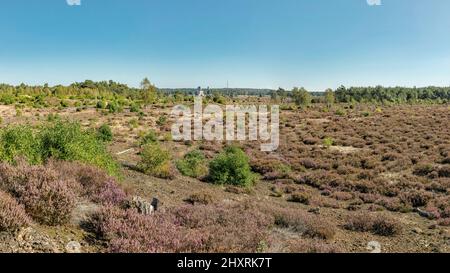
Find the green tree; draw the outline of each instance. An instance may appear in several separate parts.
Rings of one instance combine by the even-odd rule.
[[[294,87],[294,88],[292,91],[292,96],[296,104],[303,107],[307,107],[311,104],[312,100],[312,96],[311,95],[306,89],[302,87],[303,88]]]
[[[156,102],[157,98],[157,88],[150,82],[148,78],[144,78],[142,82],[141,83],[141,97],[144,102],[144,103],[149,104]]]
[[[325,91],[325,95],[324,95],[326,103],[329,108],[334,104],[335,100],[335,95],[332,89],[328,89]]]

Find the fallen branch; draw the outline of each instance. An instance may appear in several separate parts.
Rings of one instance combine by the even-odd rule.
[[[134,149],[132,148],[130,149],[128,149],[124,151],[116,153],[116,155],[120,155],[130,152],[134,151]]]

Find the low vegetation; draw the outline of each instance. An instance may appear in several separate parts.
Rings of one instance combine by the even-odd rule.
[[[191,177],[195,178],[199,178],[206,175],[208,171],[207,166],[206,159],[202,152],[198,150],[193,150],[185,155],[181,160],[177,161],[176,165],[181,174]]]
[[[9,126],[0,131],[0,160],[11,163],[15,163],[18,158],[25,158],[30,164],[42,164],[46,162],[51,158],[55,159],[71,161],[77,161],[94,165],[106,170],[111,174],[118,175],[118,166],[111,156],[106,150],[104,143],[99,139],[95,133],[87,130],[83,130],[78,123],[65,121],[56,121],[58,122],[45,124],[36,128],[26,125]]]
[[[142,149],[141,156],[141,160],[139,164],[139,168],[145,173],[151,175],[162,178],[169,178],[173,175],[171,170],[172,166],[170,161],[171,155],[169,151],[161,146],[162,145],[155,143],[157,144],[146,144]]]
[[[231,146],[226,148],[223,152],[218,155],[210,162],[209,167],[209,173],[208,178],[212,183],[217,184],[225,185],[225,184],[245,187],[249,187],[253,185],[255,181],[255,176],[252,172],[249,164],[249,160],[246,154],[239,148],[234,146]]]

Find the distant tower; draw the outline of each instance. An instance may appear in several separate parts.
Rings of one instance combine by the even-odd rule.
[[[198,87],[197,89],[196,96],[202,97],[206,97],[205,96],[204,92],[201,87]]]

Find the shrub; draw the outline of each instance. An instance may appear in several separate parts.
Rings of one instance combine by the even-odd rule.
[[[69,107],[69,103],[67,101],[63,100],[60,101],[60,105],[62,108],[66,108]]]
[[[138,104],[134,103],[130,106],[130,112],[135,113],[141,112],[140,111],[140,106]]]
[[[131,119],[129,122],[129,127],[132,128],[137,128],[139,125],[139,123],[137,119]]]
[[[213,198],[210,193],[204,192],[198,192],[200,193],[195,193],[188,197],[185,201],[193,205],[198,204],[207,205],[212,203],[213,202]]]
[[[8,194],[0,190],[0,232],[5,231],[13,231],[24,226],[27,226],[31,222],[29,218],[26,214],[23,206],[17,203],[15,199]]]
[[[39,164],[44,163],[51,158],[72,161],[78,161],[95,165],[108,171],[108,173],[118,175],[118,165],[107,151],[103,142],[97,139],[97,135],[89,131],[84,131],[78,123],[65,121],[56,121],[58,122],[46,124],[34,131],[30,126],[20,125],[6,128],[0,132],[0,160],[15,164],[17,158],[22,157],[26,159],[30,164]]]
[[[296,232],[298,232],[308,237],[324,239],[332,239],[336,232],[335,226],[328,222],[322,219],[317,216],[308,214],[302,211],[296,209],[271,207],[262,208],[268,215],[272,215],[274,218],[274,224],[282,228],[289,228]]]
[[[46,166],[47,168],[57,170],[59,174],[60,179],[64,180],[73,179],[80,185],[79,195],[88,199],[94,202],[103,204],[120,205],[124,202],[127,196],[123,189],[119,185],[114,178],[109,176],[106,172],[94,166],[91,166],[79,163],[71,162],[57,161],[51,160]]]
[[[430,164],[423,164],[418,166],[413,170],[413,174],[420,176],[426,176],[433,172],[434,171],[434,167]]]
[[[420,191],[414,190],[413,191],[403,192],[401,193],[400,198],[404,203],[413,207],[419,207],[426,206],[431,197],[432,197],[430,193],[424,191]]]
[[[239,205],[221,205],[195,206],[186,206],[177,208],[172,210],[171,214],[175,216],[176,221],[182,226],[189,229],[193,229],[207,237],[204,241],[203,251],[212,252],[241,253],[256,252],[267,238],[270,226],[273,221],[272,217],[262,212],[257,208],[248,204],[241,204]]]
[[[78,161],[94,165],[106,170],[109,174],[116,175],[118,174],[118,166],[106,149],[104,143],[97,138],[96,134],[83,130],[78,123],[70,122],[58,122],[52,125],[48,125],[42,128],[38,135],[41,142],[41,149],[42,157],[46,159],[52,158],[61,160],[74,161]]]
[[[345,192],[333,192],[331,195],[331,197],[337,199],[335,200],[346,201],[353,199],[353,195],[351,193]]]
[[[148,131],[141,139],[140,145],[143,146],[149,144],[154,144],[158,142],[158,137],[155,131],[151,129],[151,130]]]
[[[392,219],[384,217],[379,216],[377,217],[376,217],[373,223],[372,230],[373,233],[382,236],[393,236],[399,233],[400,233],[401,229],[399,223]]]
[[[105,142],[109,142],[112,141],[113,137],[113,134],[111,129],[109,125],[108,124],[104,124],[98,128],[97,131],[97,137],[101,140]]]
[[[92,229],[99,238],[106,241],[109,252],[154,253],[203,252],[254,252],[258,250],[262,243],[267,237],[271,219],[259,211],[244,205],[234,206],[218,206],[208,205],[206,206],[183,206],[149,216],[142,215],[133,210],[122,210],[115,207],[105,207],[93,216],[90,222]]]
[[[377,235],[384,236],[393,236],[398,234],[401,230],[400,224],[394,220],[381,215],[375,216],[369,214],[359,213],[360,214],[353,215],[349,218],[345,227],[346,229],[356,231],[363,232],[367,232],[369,231]]]
[[[301,204],[309,205],[310,200],[310,196],[308,194],[304,193],[301,193],[300,192],[292,194],[290,198],[289,199],[290,202],[303,203]]]
[[[75,205],[77,185],[74,180],[60,180],[57,172],[53,169],[42,166],[30,166],[26,164],[21,164],[17,167],[5,165],[1,165],[2,174],[0,182],[1,188],[9,192],[17,199],[20,204],[24,205],[26,212],[34,219],[42,224],[53,225],[63,224],[67,221]]]
[[[343,109],[340,108],[336,110],[335,113],[336,115],[341,116],[345,116],[346,115],[346,111]]]
[[[332,138],[328,137],[326,137],[323,141],[323,145],[327,148],[331,147],[334,143],[334,140]]]
[[[98,213],[94,214],[90,222],[92,228],[99,238],[107,241],[108,251],[114,253],[168,253],[193,252],[198,249],[202,249],[204,235],[200,234],[192,234],[187,230],[174,223],[173,218],[165,214],[159,214],[151,216],[142,215],[133,210],[122,210],[112,206],[108,206],[101,209]]]
[[[239,186],[248,187],[252,186],[255,180],[255,175],[251,171],[248,157],[240,148],[231,146],[233,147],[228,147],[221,153],[214,158],[209,165],[209,175],[208,179],[213,183],[218,184],[227,184]]]
[[[170,152],[166,149],[162,148],[159,144],[148,144],[143,147],[141,154],[141,160],[139,164],[139,168],[145,173],[151,175],[162,178],[169,178],[172,176],[171,172],[171,168],[170,161],[171,157]]]
[[[5,161],[11,163],[15,163],[17,158],[22,157],[26,159],[29,163],[33,164],[37,164],[42,163],[41,146],[40,140],[36,138],[34,133],[31,127],[27,126],[11,126],[4,129],[0,131],[0,157],[1,161]]]
[[[202,152],[198,150],[194,150],[186,154],[182,160],[177,161],[176,165],[179,171],[185,176],[196,178],[206,175],[208,171],[206,165],[206,161],[205,157]]]
[[[97,100],[96,108],[101,109],[105,109],[107,104],[105,101],[99,100],[98,102]]]
[[[303,239],[299,239],[301,240],[295,240],[287,245],[290,253],[340,253],[344,251],[336,245],[331,245],[319,240],[307,241]]]
[[[450,227],[450,218],[443,218],[445,219],[441,219],[438,221],[438,225],[448,227]]]
[[[164,126],[167,122],[167,116],[160,116],[156,122],[158,126]]]
[[[118,102],[114,101],[109,103],[108,104],[106,108],[109,110],[110,113],[119,113],[123,111],[123,109]]]
[[[101,187],[97,189],[97,194],[92,196],[92,201],[103,204],[108,205],[119,205],[123,204],[127,197],[127,196],[123,189],[120,187],[118,185],[114,180],[110,179],[103,183]]]
[[[440,177],[443,177],[450,178],[450,166],[444,166],[440,168],[438,172]]]

